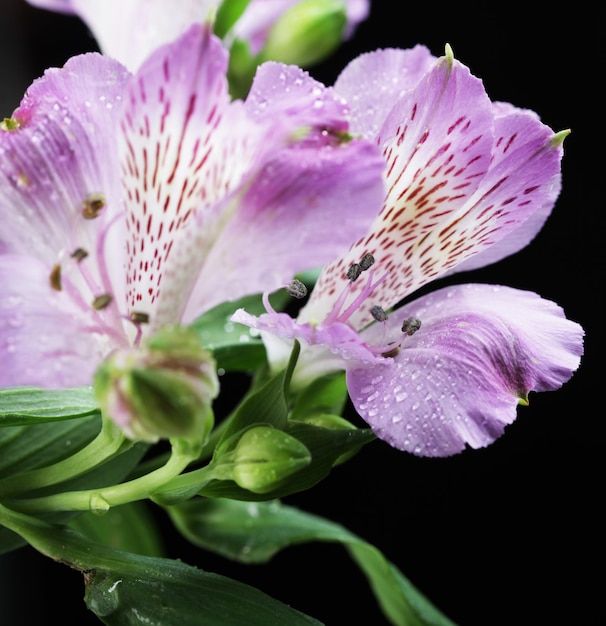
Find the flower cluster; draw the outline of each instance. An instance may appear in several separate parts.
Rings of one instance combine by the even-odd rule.
[[[150,621],[157,604],[180,603],[181,584],[224,585],[224,595],[241,597],[234,624],[255,607],[261,621],[302,624],[291,609],[175,564],[142,562],[47,524],[48,516],[92,511],[96,516],[145,498],[166,509],[180,531],[195,543],[237,558],[263,535],[267,554],[304,538],[290,527],[315,528],[316,537],[367,546],[341,530],[277,506],[278,498],[311,487],[377,437],[398,449],[420,456],[446,456],[489,445],[512,423],[531,392],[556,390],[575,373],[583,351],[583,331],[558,305],[531,292],[493,284],[430,283],[501,260],[528,245],[549,217],[560,192],[564,131],[554,132],[534,112],[490,99],[482,83],[446,46],[439,58],[423,46],[367,52],[348,64],[332,87],[315,80],[307,70],[352,35],[369,13],[368,0],[184,0],[176,5],[158,0],[29,0],[39,7],[79,15],[94,35],[101,51],[73,57],[61,68],[50,68],[31,85],[18,108],[0,124],[0,205],[4,213],[0,244],[1,416],[9,426],[47,425],[49,442],[61,439],[57,423],[81,419],[82,448],[28,461],[0,475],[0,523],[43,552],[87,572],[88,604],[102,618],[110,589],[133,587],[113,602],[112,611]],[[397,600],[379,601],[392,623],[450,624],[391,567],[376,567],[377,550],[369,561],[358,559],[377,589],[386,589]],[[223,394],[222,373],[248,372],[252,381],[229,413],[215,420],[215,400]],[[342,416],[347,397],[370,428],[356,428]],[[264,515],[290,531],[274,540]],[[209,601],[212,615],[226,613],[220,592]],[[161,591],[148,606],[143,582],[152,581]],[[170,444],[170,458],[153,448],[161,439]]]

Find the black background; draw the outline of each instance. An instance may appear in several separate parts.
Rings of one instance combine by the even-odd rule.
[[[558,392],[531,395],[530,407],[519,410],[519,417],[502,438],[489,448],[438,460],[418,459],[376,441],[314,489],[285,501],[337,521],[378,547],[459,626],[604,624],[603,591],[604,402],[597,367],[603,351],[604,287],[604,155],[604,101],[600,85],[605,61],[602,41],[603,11],[599,3],[571,3],[561,13],[549,2],[547,11],[530,11],[531,3],[403,3],[374,0],[370,19],[361,25],[355,37],[312,74],[330,85],[346,62],[359,53],[381,47],[409,47],[423,42],[438,56],[449,42],[457,58],[483,79],[490,97],[537,111],[554,130],[573,129],[564,146],[563,191],[545,228],[527,249],[491,267],[454,278],[449,282],[488,281],[535,291],[559,304],[586,329],[586,352],[579,372]],[[243,580],[331,625],[353,623],[384,624],[362,576],[339,545],[311,544],[286,550],[266,566],[239,566],[202,552],[177,538],[166,541],[172,557]],[[22,0],[3,0],[0,28],[0,116],[9,116],[29,84],[49,66],[62,65],[69,56],[97,48],[80,20],[32,8]],[[99,623],[84,607],[81,576],[64,566],[49,561],[28,548],[0,557],[0,623],[4,625],[44,623]]]

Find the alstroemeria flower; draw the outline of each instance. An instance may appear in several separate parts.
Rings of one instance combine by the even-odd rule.
[[[352,104],[352,130],[378,142],[387,163],[385,203],[369,232],[354,242],[348,252],[324,268],[309,299],[296,320],[272,310],[266,297],[267,314],[256,319],[240,309],[232,319],[263,331],[270,361],[277,365],[286,359],[288,342],[297,337],[305,344],[294,376],[301,384],[330,370],[346,369],[349,394],[357,410],[379,436],[395,447],[421,455],[441,456],[492,443],[515,418],[517,403],[526,403],[529,391],[554,390],[568,380],[580,362],[583,332],[579,325],[566,319],[560,307],[532,293],[484,285],[450,287],[413,301],[392,313],[388,311],[428,282],[455,271],[479,267],[517,251],[532,239],[550,212],[559,192],[563,134],[554,134],[534,113],[490,101],[481,82],[449,54],[437,60],[422,46],[409,50],[385,50],[360,56],[343,71],[334,88]]]
[[[32,5],[51,10],[78,15],[90,29],[98,43],[102,52],[120,61],[130,69],[135,70],[152,50],[176,38],[193,23],[206,22],[210,15],[221,4],[221,0],[180,0],[173,2],[160,0],[27,0]],[[303,0],[251,0],[235,26],[230,36],[248,41],[252,54],[257,54],[264,45],[269,30],[279,17]],[[368,16],[370,0],[343,0],[348,20],[343,37],[350,37],[358,24]]]
[[[327,261],[346,248],[352,235],[364,232],[381,202],[383,162],[375,145],[363,140],[347,140],[346,107],[340,98],[299,69],[274,63],[262,65],[246,102],[229,100],[226,77],[227,52],[206,26],[194,25],[175,42],[155,51],[134,76],[114,60],[92,53],[72,58],[63,69],[51,69],[31,86],[17,111],[0,127],[0,206],[4,215],[0,242],[0,317],[1,385],[69,386],[89,383],[99,363],[111,350],[130,347],[167,324],[188,323],[216,304],[281,285],[294,273]],[[348,219],[338,234],[331,231],[330,224]]]

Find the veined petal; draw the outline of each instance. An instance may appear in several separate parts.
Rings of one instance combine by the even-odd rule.
[[[374,140],[378,137],[380,131],[390,111],[404,93],[412,89],[427,72],[435,65],[436,59],[425,46],[418,45],[411,49],[384,49],[362,54],[348,64],[335,81],[335,91],[347,100],[351,109],[350,120],[352,133],[360,134],[367,139]]]
[[[547,152],[534,155],[548,167],[535,182],[541,183],[538,188],[527,187],[524,191],[528,201],[527,207],[531,212],[524,220],[524,215],[530,211],[516,211],[516,219],[507,224],[508,234],[503,235],[505,228],[499,230],[499,240],[455,266],[449,273],[471,270],[487,266],[515,253],[527,246],[543,227],[552,210],[561,190],[561,177],[560,162],[563,155],[562,142],[557,140],[552,146],[547,143],[555,139],[554,135],[546,126],[542,125],[536,113],[530,110],[516,108],[509,103],[493,103],[495,114],[495,145],[504,149],[495,151],[495,166],[497,161],[505,157],[519,141],[519,137],[539,136],[548,146]],[[512,179],[518,175],[513,173]]]
[[[304,319],[322,319],[331,305],[330,293],[339,293],[348,268],[366,253],[371,253],[381,271],[389,271],[389,277],[376,289],[375,298],[384,308],[389,308],[415,289],[449,269],[455,261],[437,248],[428,248],[426,241],[436,230],[440,231],[465,210],[466,204],[477,189],[489,169],[493,139],[493,119],[492,106],[480,80],[472,76],[465,66],[444,57],[437,62],[434,67],[413,90],[407,92],[392,109],[377,138],[387,164],[387,194],[383,208],[366,235],[358,239],[346,254],[324,269],[308,303],[301,313]],[[355,313],[351,321],[357,328],[372,320],[369,304]],[[364,288],[360,280],[353,290],[359,292]]]
[[[118,164],[116,156],[116,128],[123,90],[129,76],[124,67],[97,54],[87,54],[70,59],[62,69],[49,69],[42,78],[34,82],[13,116],[15,128],[11,130],[0,130],[0,203],[3,208],[2,251],[33,255],[47,263],[47,278],[56,263],[62,263],[77,250],[84,250],[88,256],[81,266],[82,276],[81,282],[95,296],[110,290],[115,295],[123,292],[123,279],[117,277],[123,266],[123,251],[121,246],[108,245],[124,233],[115,221],[122,211]],[[86,219],[84,215],[93,197],[99,208],[96,219]],[[111,248],[111,258],[105,258],[106,247]]]
[[[234,300],[248,294],[274,290],[287,284],[295,273],[321,265],[346,249],[352,239],[365,232],[381,204],[384,192],[381,174],[384,165],[376,145],[360,140],[345,140],[340,137],[347,132],[346,107],[339,97],[298,68],[269,62],[260,68],[244,108],[233,102],[211,135],[214,163],[198,173],[210,172],[211,179],[202,182],[202,190],[214,204],[198,211],[188,227],[178,233],[165,268],[165,276],[170,275],[170,293],[162,295],[157,313],[161,321],[169,316],[168,307],[172,306],[174,315],[185,294],[191,294],[182,315],[183,321],[191,321],[214,305],[227,300]]]
[[[457,270],[480,266],[514,252],[530,241],[550,212],[560,188],[561,139],[533,113],[509,107],[496,107],[490,103],[480,82],[457,63],[450,69],[446,58],[439,61],[435,70],[393,108],[380,133],[379,139],[386,147],[388,194],[384,207],[367,236],[359,239],[343,257],[325,268],[302,315],[304,319],[320,319],[330,307],[331,293],[339,292],[348,267],[369,252],[388,277],[375,291],[375,302],[387,309],[431,280]],[[368,304],[351,319],[358,328],[371,321]],[[425,111],[423,119],[415,126],[417,111]],[[483,253],[477,261],[472,258]]]
[[[0,258],[0,282],[2,289],[0,300],[0,350],[2,357],[2,366],[0,370],[0,386],[27,385],[54,388],[88,385],[99,362],[112,346],[126,345],[126,337],[106,321],[107,311],[95,311],[89,303],[80,301],[77,291],[65,279],[62,291],[53,290],[49,283],[48,270],[45,264],[30,257],[3,254]]]
[[[583,331],[579,325],[566,319],[560,307],[530,292],[489,285],[469,284],[444,289],[423,297],[405,306],[390,316],[389,323],[397,327],[411,314],[423,321],[421,329],[405,339],[402,348],[392,363],[371,367],[351,367],[347,375],[349,392],[357,411],[371,426],[378,436],[397,448],[425,456],[446,456],[462,451],[466,445],[476,448],[488,445],[501,435],[506,425],[515,421],[517,404],[526,404],[529,391],[555,390],[569,379],[578,366],[583,349]],[[371,343],[380,329],[372,328],[361,334]]]
[[[321,265],[346,249],[354,233],[364,232],[380,204],[383,191],[381,179],[382,162],[373,145],[355,141],[345,144],[316,148],[294,147],[278,154],[255,176],[220,238],[212,249],[185,316],[186,320],[222,300],[230,300],[266,290],[272,291],[287,284],[295,274]]]
[[[215,235],[216,225],[212,223],[208,209],[237,185],[245,167],[246,144],[256,138],[237,133],[242,129],[234,116],[223,121],[229,102],[226,79],[227,53],[208,28],[195,25],[173,44],[160,48],[145,63],[135,77],[129,89],[122,124],[120,149],[123,181],[127,200],[127,300],[129,309],[153,315],[163,290],[164,306],[162,315],[151,321],[156,327],[166,321],[175,322],[188,295],[177,286],[165,285],[166,265],[179,233],[191,223],[196,212],[208,210],[199,221],[202,241],[196,242],[204,248]],[[235,124],[235,132],[226,138],[230,126]],[[244,164],[236,157],[240,151]]]

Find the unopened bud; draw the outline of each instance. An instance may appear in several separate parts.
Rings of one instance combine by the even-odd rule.
[[[261,60],[272,60],[306,67],[322,61],[332,53],[341,43],[347,22],[346,7],[342,0],[304,0],[283,13],[270,30],[264,47],[261,52]]]
[[[141,347],[115,351],[99,366],[94,379],[94,391],[104,414],[115,422],[130,439],[156,441],[161,438],[182,438],[204,442],[213,426],[214,418],[211,405],[218,392],[219,386],[214,359],[210,353],[202,347],[198,334],[192,329],[181,327],[166,327],[152,337]]]
[[[284,432],[271,426],[259,425],[246,430],[240,438],[234,450],[233,457],[233,480],[241,487],[255,493],[266,493],[278,487],[289,477],[307,465],[311,462],[311,454],[305,445],[295,438]]]

